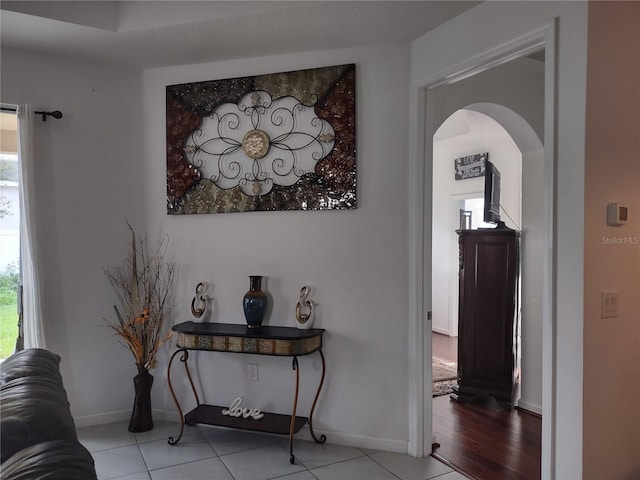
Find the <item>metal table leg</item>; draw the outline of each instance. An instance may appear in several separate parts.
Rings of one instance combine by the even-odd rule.
[[[323,445],[326,441],[326,437],[323,433],[318,439],[315,434],[313,428],[313,414],[324,382],[325,376],[325,359],[323,354],[322,349],[317,350],[320,354],[322,362],[322,373],[320,382],[310,411],[309,418],[309,427],[311,435],[315,442]]]
[[[296,380],[295,393],[290,423],[289,441],[290,453],[290,463],[293,464],[295,463],[295,457],[293,453],[293,438],[295,427],[297,404],[298,400],[299,386],[299,366],[297,357],[293,357],[292,367],[296,374]]]
[[[189,355],[188,349],[183,348],[179,348],[171,357],[168,365],[167,376],[169,389],[177,408],[180,417],[181,425],[178,437],[174,440],[173,436],[168,437],[168,443],[172,445],[176,445],[183,435],[185,422],[185,417],[172,385],[171,378],[171,367],[174,359],[179,353],[183,353],[179,360],[184,363],[186,373],[194,395],[197,404],[199,407],[200,403],[187,362]]]

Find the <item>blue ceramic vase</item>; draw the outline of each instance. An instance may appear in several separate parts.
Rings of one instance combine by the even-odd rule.
[[[257,329],[261,328],[265,313],[267,308],[268,302],[267,296],[261,289],[261,284],[262,276],[249,276],[250,280],[250,290],[243,296],[243,309],[248,328],[253,329]]]

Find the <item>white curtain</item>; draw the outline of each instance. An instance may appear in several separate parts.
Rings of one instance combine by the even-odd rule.
[[[18,121],[19,186],[20,190],[20,203],[21,221],[20,230],[22,302],[22,330],[25,348],[45,348],[44,330],[42,319],[41,292],[38,256],[36,210],[34,198],[35,193],[34,178],[33,133],[33,108],[29,105],[19,105],[17,109]]]

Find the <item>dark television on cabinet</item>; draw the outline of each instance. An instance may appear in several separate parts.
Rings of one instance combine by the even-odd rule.
[[[487,160],[485,166],[484,199],[484,212],[483,219],[485,223],[493,223],[498,225],[499,228],[502,223],[500,217],[500,172],[491,162]]]

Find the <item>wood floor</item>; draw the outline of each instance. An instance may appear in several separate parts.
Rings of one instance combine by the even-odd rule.
[[[515,409],[509,411],[501,408],[495,400],[489,398],[465,404],[461,404],[450,401],[449,395],[433,398],[433,431],[439,446],[433,454],[469,477],[480,480],[524,480],[540,478],[541,438],[541,417]],[[434,333],[433,355],[449,361],[457,361],[456,339]]]

